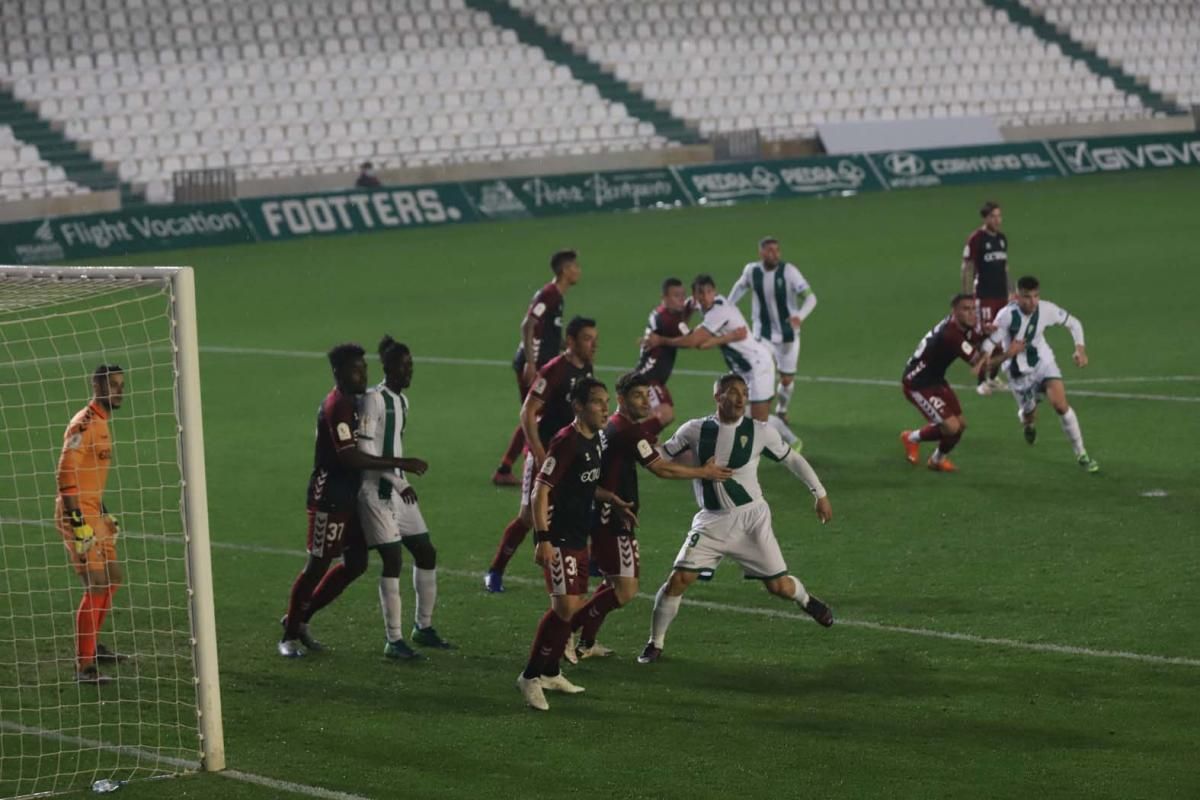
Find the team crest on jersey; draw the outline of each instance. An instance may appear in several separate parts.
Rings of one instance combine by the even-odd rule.
[[[969,356],[973,353],[973,349],[969,342],[964,340],[961,344],[961,348],[963,353]]]
[[[739,437],[739,441],[742,448],[746,447],[748,442],[748,435],[743,435]]]

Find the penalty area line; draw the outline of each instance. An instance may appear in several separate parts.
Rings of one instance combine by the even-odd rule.
[[[56,731],[0,720],[0,730],[47,739],[88,749],[99,750],[137,759],[140,764],[147,761],[193,772],[200,771],[201,762],[175,757],[165,756],[148,749],[129,745],[114,745],[99,740],[66,734]],[[212,774],[280,791],[327,800],[371,800],[363,796],[269,777],[234,769],[227,769]]]

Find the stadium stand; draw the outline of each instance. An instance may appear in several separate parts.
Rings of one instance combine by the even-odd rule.
[[[676,115],[695,122],[703,134],[756,128],[769,138],[810,137],[821,122],[952,117],[987,114],[1009,125],[1134,119],[1155,115],[1136,94],[1120,91],[1109,78],[1097,76],[1086,63],[1066,57],[1060,48],[1010,20],[1007,14],[975,0],[913,0],[884,4],[860,0],[679,0],[648,4],[632,0],[511,0],[518,6],[619,76],[641,86],[647,96],[669,104]]]
[[[36,147],[17,139],[8,125],[0,125],[0,200],[11,201],[85,193],[90,190],[67,179],[65,172],[61,167],[52,165],[41,157]]]
[[[141,0],[37,0],[5,4],[4,78],[19,100],[38,103],[41,116],[63,125],[67,135],[88,145],[94,158],[117,163],[121,180],[146,186],[149,200],[169,199],[171,173],[184,169],[233,167],[246,178],[342,171],[367,158],[386,166],[420,166],[456,160],[484,160],[668,146],[667,139],[545,57],[458,0],[398,3],[387,0],[312,0],[266,4],[230,2],[144,4]]]
[[[1142,0],[1024,0],[1024,5],[1038,12],[1050,23],[1097,52],[1099,56],[1121,66],[1153,89],[1182,105],[1200,105],[1200,5],[1192,0],[1169,2]]]

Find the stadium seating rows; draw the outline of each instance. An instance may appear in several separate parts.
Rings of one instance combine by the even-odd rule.
[[[668,103],[675,114],[696,122],[703,134],[756,128],[772,139],[811,136],[820,122],[899,119],[989,114],[1010,125],[1141,118],[1151,114],[1137,97],[1118,91],[1109,79],[1097,79],[1087,68],[976,0],[920,0],[882,5],[864,0],[702,0],[671,0],[649,4],[631,0],[511,0],[542,23],[626,79],[641,85],[648,97]]]
[[[1166,95],[1183,106],[1200,105],[1200,3],[1190,0],[1180,2],[1140,0],[1023,0],[1024,4],[1043,15],[1047,20],[1096,51],[1101,56],[1121,65],[1125,70],[1145,80],[1151,88]]]
[[[10,201],[49,196],[54,197],[83,193],[88,190],[68,180],[61,167],[51,165],[41,158],[36,147],[22,143],[14,137],[12,130],[8,125],[0,125],[0,200]]]

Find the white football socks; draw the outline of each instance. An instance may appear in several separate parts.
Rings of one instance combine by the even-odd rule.
[[[796,603],[800,605],[802,608],[806,606],[809,600],[809,596],[802,582],[795,576],[789,575],[794,584],[794,591],[792,596]]]
[[[666,583],[657,591],[652,617],[651,644],[661,649],[668,629],[678,613],[682,597],[672,597],[667,594],[667,585]]]
[[[379,592],[380,602],[385,624],[387,640],[391,642],[399,641],[403,639],[402,601],[399,586],[399,577],[381,577],[379,579]]]
[[[415,592],[415,620],[418,627],[425,628],[432,626],[432,618],[437,596],[437,575],[436,568],[427,570],[413,566],[413,585]]]
[[[1075,413],[1073,408],[1068,408],[1067,412],[1060,416],[1061,427],[1071,444],[1076,457],[1082,455],[1085,451],[1081,430]]]
[[[793,394],[795,389],[794,381],[787,384],[781,382],[777,385],[776,392],[777,396],[776,407],[776,414],[786,414]]]
[[[777,415],[771,414],[768,419],[768,424],[779,433],[784,442],[790,446],[796,442],[798,438]]]

